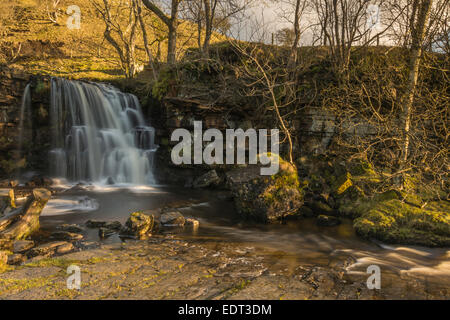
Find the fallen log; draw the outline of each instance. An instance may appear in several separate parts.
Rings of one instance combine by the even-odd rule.
[[[12,189],[8,189],[10,190],[0,190],[0,217],[3,213],[8,207],[12,208],[16,208],[15,201],[14,190]]]
[[[0,220],[0,238],[13,239],[19,240],[24,239],[33,233],[39,230],[40,225],[39,222],[39,218],[41,213],[51,196],[51,192],[46,189],[34,189],[31,196],[27,200],[25,204],[22,208],[1,219]]]

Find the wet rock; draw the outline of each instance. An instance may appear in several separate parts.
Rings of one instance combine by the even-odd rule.
[[[163,226],[184,226],[186,220],[182,214],[180,212],[176,211],[172,211],[164,213],[160,216],[160,221]]]
[[[66,242],[66,243],[57,247],[56,246],[55,254],[61,255],[64,254],[68,253],[74,250],[74,247],[72,243],[70,243]]]
[[[106,221],[90,220],[89,220],[84,224],[89,228],[96,228],[105,227],[107,223]]]
[[[339,225],[342,222],[337,218],[332,216],[320,215],[317,218],[317,222],[316,220],[317,225],[321,226],[330,227]]]
[[[74,247],[71,243],[64,241],[55,241],[57,242],[52,242],[44,244],[41,245],[30,250],[27,255],[28,257],[43,256],[48,256],[56,253],[61,254],[66,253],[71,251],[75,248]]]
[[[187,218],[185,222],[185,225],[190,226],[191,226],[195,229],[199,227],[199,221],[195,219],[189,218]]]
[[[24,263],[27,259],[25,255],[19,254],[13,254],[8,256],[7,264],[12,265],[20,265]]]
[[[102,239],[106,238],[116,233],[117,230],[110,229],[105,227],[100,227],[99,230],[98,235],[99,233],[99,238]]]
[[[84,231],[84,229],[79,226],[75,224],[64,224],[62,225],[57,227],[58,230],[74,233],[80,233]]]
[[[197,178],[193,181],[192,186],[195,188],[204,188],[217,185],[220,183],[220,178],[215,170],[210,170],[210,171]]]
[[[34,241],[26,240],[17,240],[19,241],[14,241],[13,246],[13,252],[16,253],[23,253],[30,249],[34,247]]]
[[[155,225],[155,219],[153,215],[149,215],[145,214],[141,211],[131,213],[129,218],[126,222],[120,233],[121,236],[132,237],[138,239],[145,239],[151,236],[153,229]]]
[[[105,224],[105,228],[112,230],[118,231],[122,228],[122,224],[118,221],[112,221],[114,222],[109,222]]]
[[[114,185],[115,183],[114,179],[112,177],[108,177],[106,183],[108,185]]]
[[[316,216],[316,215],[312,209],[307,206],[304,205],[299,209],[298,214],[303,217],[310,218]]]
[[[14,188],[19,185],[19,181],[17,180],[10,180],[8,181],[7,179],[5,187],[9,187]]]
[[[39,176],[34,176],[31,180],[25,183],[26,186],[29,187],[48,187],[52,185],[53,184],[53,180],[51,178],[43,176],[41,176],[37,175]]]
[[[312,201],[307,204],[307,205],[314,213],[316,215],[334,215],[335,213],[335,211],[327,204],[323,202],[319,201]]]
[[[227,174],[227,185],[232,192],[237,210],[243,217],[263,222],[269,222],[278,220],[294,213],[303,205],[303,198],[299,188],[299,182],[296,169],[288,163],[280,158],[280,169],[278,173],[272,176],[266,176],[260,175],[260,166],[250,166],[243,168],[233,170]]]
[[[73,241],[75,241],[83,239],[83,235],[76,233],[69,232],[65,231],[56,231],[58,232],[54,232],[51,234],[51,238],[58,240]]]

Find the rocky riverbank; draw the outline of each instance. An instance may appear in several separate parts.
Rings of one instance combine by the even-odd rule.
[[[366,284],[367,274],[353,275],[348,274],[346,268],[355,261],[351,256],[343,260],[336,260],[331,257],[321,265],[307,264],[297,264],[281,250],[271,250],[254,246],[244,246],[240,243],[217,241],[213,239],[190,240],[178,239],[174,236],[157,236],[145,241],[131,241],[108,245],[97,245],[94,249],[83,250],[52,258],[36,258],[21,266],[0,275],[0,299],[301,299],[449,299],[448,287],[418,278],[384,273],[382,290],[368,290]],[[69,290],[66,285],[67,275],[66,270],[69,265],[79,266],[81,271],[81,290]]]

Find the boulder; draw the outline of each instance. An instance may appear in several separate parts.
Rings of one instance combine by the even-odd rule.
[[[100,227],[99,230],[98,235],[99,233],[99,238],[102,239],[106,238],[116,233],[117,230],[110,229],[105,227]]]
[[[278,173],[272,176],[264,176],[260,175],[260,166],[250,166],[233,170],[227,174],[227,185],[232,192],[237,211],[244,217],[263,222],[272,222],[280,219],[298,211],[303,204],[303,198],[296,169],[291,165],[280,158],[280,169]]]
[[[112,230],[118,231],[122,228],[122,224],[118,221],[112,221],[114,222],[109,222],[105,224],[105,228]]]
[[[316,222],[318,226],[322,226],[329,227],[336,226],[342,223],[341,222],[338,218],[332,216],[320,215],[319,215]]]
[[[52,185],[53,184],[53,180],[51,178],[43,176],[38,175],[33,177],[32,178],[32,179],[24,184],[27,186],[30,187],[48,187]]]
[[[315,215],[334,215],[335,213],[335,211],[327,204],[321,201],[312,201],[307,203],[307,206],[313,211]]]
[[[64,241],[56,241],[54,242],[46,243],[32,249],[27,253],[28,257],[43,256],[49,256],[55,254],[55,253],[60,254],[68,253],[74,249],[73,245],[71,243]]]
[[[77,241],[83,239],[83,235],[66,231],[56,231],[58,232],[53,232],[50,237],[53,239],[58,240],[73,241]]]
[[[153,230],[155,225],[155,219],[153,215],[147,215],[141,211],[131,213],[129,218],[126,222],[120,233],[121,236],[130,237],[138,239],[145,239],[151,236]]]
[[[206,173],[202,175],[194,180],[192,186],[195,188],[204,188],[217,185],[220,183],[220,178],[215,170],[211,170]]]
[[[312,209],[307,206],[304,205],[299,209],[298,214],[303,217],[310,218],[316,216],[316,215]]]
[[[13,242],[13,250],[11,250],[15,253],[23,253],[30,249],[34,247],[34,242],[29,240],[18,240]]]
[[[85,223],[88,228],[96,228],[105,227],[107,223],[106,221],[90,220],[89,220]]]
[[[176,211],[172,211],[161,214],[160,221],[163,226],[184,226],[184,225],[186,221],[184,217],[180,212]]]
[[[197,229],[199,226],[199,221],[195,219],[189,218],[187,218],[185,224],[185,225],[190,226],[191,226],[195,229]]]
[[[26,261],[27,260],[26,256],[25,256],[21,254],[13,254],[8,256],[7,264],[12,265],[20,265]]]
[[[75,224],[64,224],[62,225],[57,227],[58,230],[75,233],[80,233],[84,231],[84,229],[79,226]]]

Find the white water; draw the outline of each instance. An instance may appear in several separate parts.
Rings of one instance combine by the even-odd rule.
[[[23,138],[25,126],[25,119],[31,119],[31,98],[30,83],[28,83],[25,88],[21,103],[20,113],[19,126],[19,154],[20,158],[22,156],[23,142]],[[25,117],[26,115],[25,114],[27,113],[27,117]]]
[[[134,95],[123,93],[111,86],[104,84],[73,81],[53,77],[51,87],[51,108],[50,112],[52,131],[52,148],[50,152],[51,172],[54,177],[64,178],[72,182],[84,181],[99,184],[113,184],[150,185],[155,183],[152,171],[154,154],[157,148],[154,142],[154,128],[146,125],[138,100]]]

